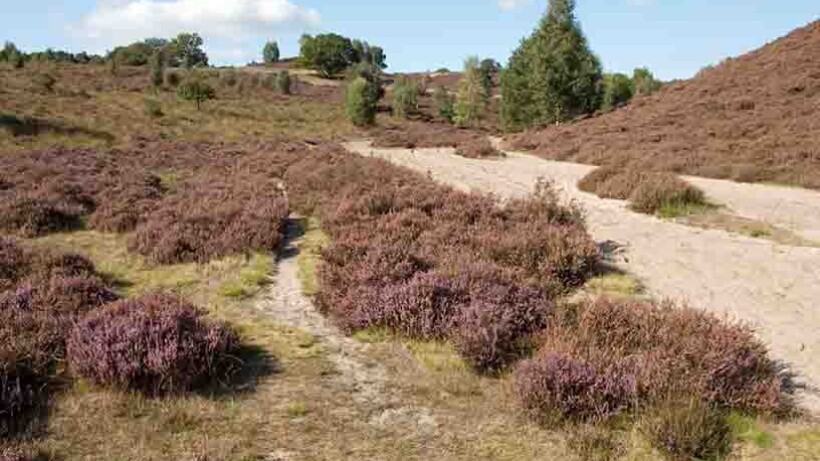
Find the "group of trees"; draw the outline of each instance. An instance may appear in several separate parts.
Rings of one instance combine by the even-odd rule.
[[[647,68],[638,68],[634,70],[632,77],[622,73],[605,74],[603,78],[603,84],[601,108],[604,110],[611,110],[628,102],[636,95],[647,95],[658,91],[662,85]]]
[[[197,33],[182,33],[170,40],[162,38],[151,38],[125,46],[117,47],[109,53],[108,59],[115,61],[119,64],[131,66],[142,66],[149,65],[152,61],[152,57],[163,60],[163,66],[192,68],[208,66],[208,57],[203,49],[204,41]]]
[[[514,52],[507,68],[502,72],[501,85],[501,117],[502,127],[507,130],[517,130],[531,126],[562,122],[584,114],[589,114],[601,108],[610,109],[626,102],[635,94],[646,94],[656,91],[661,85],[647,69],[637,69],[633,78],[620,74],[603,75],[600,62],[590,49],[575,15],[575,0],[550,0],[548,10],[538,27]]]
[[[0,62],[8,62],[15,68],[23,68],[26,62],[52,62],[82,64],[100,64],[104,62],[104,57],[97,55],[92,55],[85,52],[75,53],[59,50],[55,50],[50,48],[40,52],[26,53],[22,51],[12,42],[6,42],[0,53]]]
[[[300,51],[299,62],[302,66],[319,71],[325,77],[332,77],[358,64],[364,64],[381,69],[386,69],[386,56],[383,49],[377,46],[372,46],[365,41],[353,40],[334,33],[328,33],[314,36],[308,35],[303,35],[300,40]]]

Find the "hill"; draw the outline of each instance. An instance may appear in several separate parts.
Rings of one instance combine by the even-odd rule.
[[[693,79],[670,84],[654,95],[636,98],[627,107],[570,124],[545,128],[512,136],[507,139],[512,148],[531,151],[542,157],[600,165],[629,164],[644,168],[749,182],[776,182],[820,189],[820,21],[816,21],[757,50],[737,58],[728,59],[716,67],[704,69]]]

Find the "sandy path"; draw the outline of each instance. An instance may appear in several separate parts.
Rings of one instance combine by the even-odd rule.
[[[570,198],[577,200],[587,210],[590,232],[597,241],[613,243],[622,248],[616,262],[623,269],[637,276],[654,296],[685,300],[694,306],[719,312],[752,324],[758,329],[760,337],[769,344],[774,357],[789,363],[810,389],[799,394],[802,404],[815,414],[820,414],[820,347],[820,248],[787,246],[717,230],[703,230],[631,212],[622,201],[606,200],[579,191],[576,186],[578,180],[594,167],[583,165],[549,161],[511,152],[504,160],[472,160],[453,155],[450,149],[373,149],[366,143],[350,143],[347,148],[362,155],[380,157],[421,172],[461,189],[495,193],[502,198],[529,194],[539,177],[550,179]],[[707,194],[748,217],[765,218],[771,223],[798,229],[806,236],[820,234],[820,194],[785,189],[769,201],[764,191],[784,189],[740,184],[707,183],[697,180],[699,186],[706,185]],[[772,206],[783,197],[789,197],[788,206]]]
[[[344,335],[316,309],[311,300],[302,293],[301,283],[298,277],[298,266],[297,261],[301,239],[294,237],[299,233],[298,224],[293,223],[289,226],[287,241],[277,265],[277,272],[269,289],[257,304],[258,308],[282,324],[312,333],[321,344],[329,360],[336,367],[339,379],[344,386],[352,389],[354,398],[357,402],[378,408],[386,405],[386,396],[384,391],[386,380],[386,371],[380,364],[367,358],[363,349],[368,346]]]

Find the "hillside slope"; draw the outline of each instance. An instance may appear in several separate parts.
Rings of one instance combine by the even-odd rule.
[[[522,133],[508,138],[510,148],[530,151],[547,158],[595,164],[632,164],[644,168],[669,170],[695,175],[752,182],[769,181],[820,189],[820,21],[816,21],[751,53],[725,61],[716,67],[703,70],[693,79],[668,85],[655,95],[637,98],[625,108],[574,123]]]

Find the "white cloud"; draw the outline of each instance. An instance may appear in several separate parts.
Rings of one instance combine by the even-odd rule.
[[[72,32],[83,37],[111,45],[121,44],[149,37],[171,37],[180,32],[197,32],[206,37],[241,40],[261,33],[274,33],[283,29],[318,26],[321,15],[314,9],[306,9],[286,0],[174,0],[170,1],[150,0],[108,0],[101,2],[77,24],[70,27]]]
[[[498,4],[501,9],[509,11],[526,4],[530,4],[532,0],[498,0]]]

